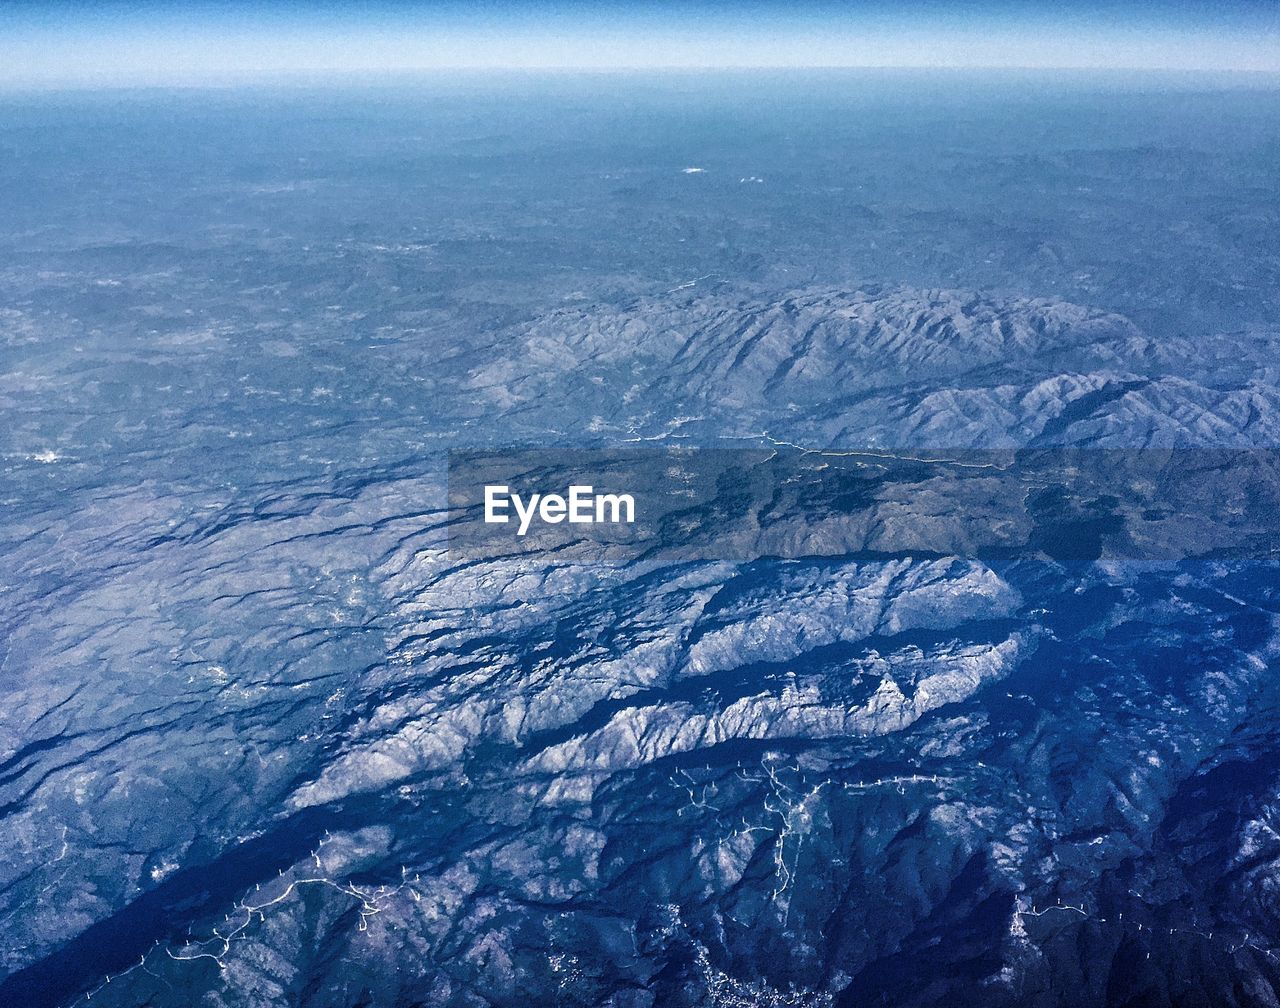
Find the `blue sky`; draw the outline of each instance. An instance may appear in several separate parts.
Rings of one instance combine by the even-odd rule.
[[[362,3],[209,2],[205,3],[4,1],[0,9],[0,82],[47,83],[100,80],[142,83],[218,80],[272,74],[343,72],[385,73],[455,68],[801,67],[840,66],[1137,68],[1280,71],[1280,0],[1191,3],[1168,0],[1037,3],[1005,0],[899,3],[875,2],[639,2],[635,3],[545,2],[416,3],[411,0],[368,0]]]

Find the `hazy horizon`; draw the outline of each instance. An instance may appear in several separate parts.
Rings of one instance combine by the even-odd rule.
[[[465,70],[932,69],[1131,70],[1280,73],[1280,14],[1273,5],[1237,1],[1208,10],[1168,1],[1136,3],[922,3],[904,7],[880,3],[782,5],[765,1],[730,5],[705,2],[613,4],[507,2],[475,6],[451,3],[374,2],[351,11],[335,5],[216,3],[198,4],[21,2],[9,5],[0,27],[0,85],[51,86],[80,83],[181,84],[232,81],[284,75],[383,74]]]

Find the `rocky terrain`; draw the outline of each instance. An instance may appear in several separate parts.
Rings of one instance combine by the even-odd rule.
[[[515,1005],[1249,1006],[1279,1004],[1280,569],[1275,558],[1280,397],[1267,301],[1237,326],[1212,325],[1203,286],[1183,328],[1124,312],[1102,279],[1098,300],[1047,292],[1043,260],[1004,288],[866,281],[846,263],[806,280],[725,252],[719,275],[640,291],[601,261],[591,293],[548,299],[483,285],[459,266],[482,239],[443,231],[428,250],[388,233],[348,237],[369,211],[366,194],[272,217],[317,246],[255,231],[250,254],[215,223],[189,246],[42,244],[40,268],[6,267],[0,380],[5,478],[0,538],[0,1004],[317,1008]],[[643,476],[649,509],[635,538],[471,539],[449,493],[477,461],[561,487],[590,465]],[[526,263],[534,222],[479,258]],[[372,193],[398,209],[403,182],[363,166]],[[463,138],[451,156],[505,181]],[[496,183],[508,222],[535,212]],[[1155,266],[1133,284],[1144,296],[1164,281]]]

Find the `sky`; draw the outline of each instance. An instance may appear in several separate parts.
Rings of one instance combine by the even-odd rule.
[[[0,84],[36,85],[114,82],[125,84],[198,83],[277,75],[378,74],[456,69],[793,67],[1078,68],[1280,72],[1280,0],[1057,0],[957,0],[890,3],[885,0],[746,0],[636,0],[632,3],[546,0],[304,2],[223,0],[191,3],[108,0],[0,0]]]

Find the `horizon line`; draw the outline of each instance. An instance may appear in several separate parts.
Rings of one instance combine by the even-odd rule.
[[[167,89],[193,89],[290,82],[314,84],[337,78],[347,82],[358,78],[369,83],[394,78],[438,78],[453,74],[482,75],[559,75],[608,76],[674,73],[678,74],[757,73],[920,72],[947,74],[1005,73],[1024,74],[1094,74],[1102,76],[1225,78],[1280,82],[1280,68],[1165,65],[1117,65],[1097,63],[1065,64],[938,64],[904,63],[837,63],[804,65],[789,63],[661,64],[623,64],[606,66],[596,64],[496,65],[479,63],[429,66],[369,67],[318,66],[313,68],[238,68],[221,73],[130,75],[111,72],[0,77],[0,90],[77,90],[88,87],[116,90]]]

